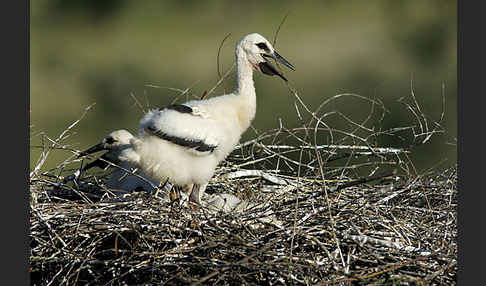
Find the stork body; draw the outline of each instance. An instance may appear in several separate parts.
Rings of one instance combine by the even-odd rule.
[[[154,110],[147,113],[141,122],[140,131],[138,138],[134,138],[131,142],[139,158],[138,163],[141,169],[149,175],[162,181],[168,178],[172,182],[182,185],[196,184],[203,185],[211,178],[217,165],[231,152],[240,139],[241,135],[248,127],[255,114],[256,104],[255,91],[253,89],[244,95],[232,94],[200,101],[191,101],[184,104],[193,110],[189,113],[182,113],[171,109]]]
[[[122,150],[127,150],[123,153],[132,152],[130,141],[134,137],[131,133],[125,130],[118,130],[112,132],[98,144],[85,151],[81,152],[80,157],[88,154],[102,150],[106,150],[108,151],[95,160],[86,165],[72,178],[70,177],[66,178],[69,180],[94,167],[96,167],[107,170],[108,169],[113,170],[106,182],[106,187],[110,189],[133,191],[141,188],[146,191],[155,192],[156,188],[160,183],[156,180],[151,178],[142,172],[137,172],[136,176],[124,170],[131,170],[136,167],[130,162],[120,157]],[[109,162],[122,168],[114,167],[107,162]]]
[[[116,168],[110,175],[106,183],[106,187],[110,189],[118,189],[122,190],[133,191],[141,189],[154,193],[156,192],[156,187],[161,183],[140,172],[135,173],[139,176],[128,173],[122,169]],[[133,165],[127,162],[123,162],[125,163],[118,165],[125,169],[130,170],[134,168]]]

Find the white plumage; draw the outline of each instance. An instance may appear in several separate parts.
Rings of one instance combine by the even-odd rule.
[[[257,70],[269,75],[276,75],[287,81],[285,77],[265,59],[272,58],[280,62],[293,70],[293,66],[278,54],[267,40],[255,32],[244,37],[237,44],[235,50],[237,72],[236,88],[232,93],[207,99],[189,101],[183,104],[170,105],[162,109],[154,109],[145,114],[141,120],[137,136],[130,139],[129,147],[120,150],[119,157],[124,161],[129,162],[157,181],[163,182],[167,180],[176,185],[194,185],[189,199],[194,202],[200,203],[201,197],[208,182],[214,173],[216,167],[235,147],[255,116],[256,108],[256,96],[253,79],[253,71]]]
[[[102,156],[84,166],[82,169],[72,176],[67,177],[66,181],[76,178],[82,173],[94,167],[113,170],[106,183],[106,187],[110,189],[130,191],[133,191],[141,188],[146,191],[155,192],[156,188],[159,184],[158,181],[149,177],[142,172],[137,172],[137,176],[130,174],[124,170],[131,170],[136,167],[128,161],[122,159],[120,156],[122,150],[132,151],[130,141],[133,137],[131,133],[125,130],[118,130],[110,133],[98,144],[80,153],[79,157],[102,150],[108,150]],[[110,162],[122,168],[112,167],[106,161]]]

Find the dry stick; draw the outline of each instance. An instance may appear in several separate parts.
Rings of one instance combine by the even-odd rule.
[[[83,267],[88,261],[90,259],[91,259],[93,252],[97,249],[93,247],[83,260],[76,271],[77,272],[76,277],[76,279],[74,281],[74,285],[76,285],[79,279],[79,276]]]
[[[220,179],[224,180],[229,179],[233,179],[243,177],[250,177],[248,176],[257,177],[261,177],[266,180],[275,184],[282,185],[286,185],[290,183],[288,182],[284,179],[279,178],[261,170],[238,170],[240,171],[236,171],[229,173],[224,174],[220,176]]]
[[[445,84],[443,81],[442,86],[442,109],[441,116],[439,120],[439,124],[440,123],[443,121],[445,114],[445,107],[446,109],[445,104]]]
[[[278,27],[274,37],[273,46],[276,47],[276,43],[278,34],[282,26],[290,13],[290,10],[284,17],[280,23]],[[300,99],[298,96],[296,91],[291,87],[287,81],[286,80],[286,85],[299,100],[299,101],[304,107],[307,111],[313,115]],[[301,122],[303,122],[303,118],[302,118],[297,105],[294,101],[294,106],[295,106],[298,118]],[[274,60],[275,63],[279,69],[281,69],[277,60]],[[308,134],[306,130],[306,138],[308,138]],[[305,126],[305,124],[302,125]]]
[[[331,128],[327,126],[323,123],[323,125],[327,127],[325,128],[313,128],[315,133],[316,132],[320,130],[323,131],[328,131],[345,135],[358,140],[367,145],[359,148],[365,148],[365,146],[368,150],[372,150],[373,147],[367,142],[367,140],[356,135],[348,133],[348,132],[342,130]],[[271,130],[267,131],[268,134],[261,134],[258,138],[250,140],[236,146],[235,149],[244,147],[250,145],[274,135],[270,132],[276,132],[276,128]],[[290,131],[303,131],[308,132],[306,131],[310,129],[309,127],[295,127],[297,128],[287,129]],[[345,145],[335,145],[336,146],[347,146]],[[333,145],[329,145],[329,146],[333,146]],[[325,146],[327,145],[322,145]]]
[[[341,112],[339,111],[335,111],[335,113],[345,119],[345,121],[349,122],[351,124],[356,126],[357,127],[354,131],[350,132],[351,134],[355,133],[360,129],[362,129],[369,132],[376,132],[372,129],[368,128],[367,127],[363,125],[370,119],[372,114],[370,113],[366,119],[364,119],[362,123],[359,123],[355,122],[350,118],[345,115]]]
[[[419,105],[415,96],[415,94],[413,86],[413,74],[410,82],[411,95],[413,100],[415,104],[416,109],[417,109],[421,116],[424,121],[425,127],[425,133],[429,133],[428,132],[429,129],[427,120],[424,114],[420,108],[420,105]],[[422,143],[426,143],[425,139]],[[421,127],[422,133],[424,133],[422,128]]]
[[[332,101],[342,97],[347,96],[355,97],[362,100],[371,102],[372,104],[379,105],[384,111],[385,112],[389,112],[381,101],[371,99],[361,95],[352,93],[341,93],[343,94],[338,94],[331,97],[322,102],[315,111],[315,113],[319,112],[320,109],[324,106],[328,104]]]
[[[323,187],[327,204],[328,210],[328,214],[330,219],[332,234],[341,258],[343,268],[346,268],[346,264],[344,260],[339,241],[336,234],[335,227],[335,222],[331,212],[331,204],[328,195],[327,189],[325,185],[324,179],[325,179],[323,168],[323,164],[320,152],[317,150],[315,150],[319,165],[319,170],[321,177],[323,181]]]
[[[217,60],[217,73],[220,80],[222,77],[220,70],[220,53],[223,45],[226,40],[231,34],[232,33],[228,33],[223,39],[220,44],[219,49],[218,47]],[[225,94],[225,89],[223,85],[223,91]]]
[[[336,186],[329,189],[329,193],[333,193],[346,188],[366,183],[376,180],[394,176],[395,175],[396,175],[397,170],[395,169],[391,172],[385,172],[374,176],[366,177]],[[305,196],[305,197],[299,199],[302,203],[302,201],[312,199],[327,194],[328,192],[325,187],[324,187],[322,191],[317,192],[314,194]],[[285,202],[281,205],[287,205],[294,204],[296,200],[293,200]]]
[[[288,137],[295,139],[305,146],[311,146],[311,144],[307,141],[309,137],[308,132],[309,131],[305,130],[305,134],[304,138],[300,138],[294,131],[293,133],[293,129],[283,128],[284,132],[288,134],[287,138],[290,138]],[[300,116],[299,120],[301,120],[301,123],[304,127],[304,124],[302,119]],[[274,138],[273,142],[274,142],[276,138]]]
[[[146,111],[143,107],[142,105],[132,92],[130,92],[130,96],[134,99],[136,105],[141,109],[142,113],[144,113],[145,115]]]
[[[312,117],[312,118],[316,119],[316,124],[314,128],[314,146],[318,145],[317,144],[317,132],[319,129],[318,127],[320,123],[327,128],[330,132],[331,142],[334,142],[333,135],[331,130],[332,130],[328,125],[319,118],[316,117],[315,112],[311,112],[307,106],[304,103],[299,96],[296,90],[287,82],[287,86],[294,96],[296,97],[299,102]],[[323,179],[324,173],[323,175],[322,163],[319,151],[318,152],[316,148],[315,150],[318,155],[318,161],[320,165],[320,169],[322,177]],[[302,125],[305,129],[305,138],[309,138],[309,135],[305,124]],[[296,110],[298,110],[297,105],[294,106],[296,106]],[[298,202],[298,198],[294,201]],[[326,197],[327,195],[327,189],[326,191]],[[341,257],[342,259],[342,255],[340,251]],[[302,120],[300,116],[298,117]],[[339,244],[338,247],[339,249]]]
[[[298,162],[284,156],[282,154],[295,152],[300,151],[303,149],[307,149],[311,150],[312,146],[300,146],[278,145],[266,145],[259,143],[255,143],[254,142],[255,146],[259,146],[270,155],[267,157],[265,157],[246,162],[238,165],[235,165],[234,168],[240,168],[246,165],[258,163],[259,161],[263,161],[276,156],[280,159],[284,159],[286,163],[292,163],[298,166],[303,166],[309,169],[314,169],[315,167],[310,166],[310,162],[304,165],[300,162]],[[387,155],[398,155],[401,153],[408,153],[409,151],[399,149],[391,148],[377,148],[371,147],[372,152],[365,152],[355,151],[351,154],[345,153],[346,157],[353,156],[375,156],[380,154]],[[319,146],[314,146],[314,148],[320,149],[329,148],[331,147],[337,149],[361,149],[368,150],[371,148],[364,146],[334,145],[323,145]],[[341,155],[331,159],[330,161],[340,159],[345,156]],[[284,149],[280,153],[269,150],[270,149]],[[324,150],[324,151],[335,155],[340,153]],[[330,162],[329,158],[326,162]],[[356,168],[351,166],[350,168]],[[246,142],[242,144],[246,144]]]
[[[371,108],[370,112],[367,117],[361,123],[357,123],[352,120],[342,113],[338,111],[334,111],[330,113],[325,114],[320,118],[321,120],[328,115],[332,114],[336,114],[351,124],[356,126],[355,130],[350,132],[349,134],[353,134],[355,133],[360,129],[362,129],[368,132],[372,132],[372,135],[368,136],[369,137],[374,135],[375,134],[373,129],[367,128],[364,124],[371,119],[372,114],[373,116],[374,110],[374,106],[379,104],[374,100],[370,100],[372,99],[365,98],[359,95],[347,94],[344,94],[340,95],[334,96],[327,100],[326,102],[328,102],[344,95],[352,95],[357,97],[361,99],[365,99],[371,103]],[[382,102],[380,102],[379,106],[381,106],[384,111],[385,109]],[[317,113],[319,109],[324,105],[322,103],[317,110],[313,113]],[[310,120],[309,125],[309,127],[312,122],[312,120]],[[382,116],[384,116],[384,112],[383,111]],[[318,127],[318,124],[316,124],[316,127]],[[367,140],[366,138],[365,141]]]
[[[48,228],[51,233],[53,233],[56,238],[62,243],[64,247],[67,247],[67,245],[57,233],[50,225],[47,221],[43,219],[41,214],[40,213],[37,209],[31,208],[36,214],[40,221],[41,222]]]
[[[309,146],[301,145],[297,146],[287,145],[263,145],[267,148],[272,149],[307,149],[311,150],[316,149],[318,150],[323,149],[339,149],[362,150],[371,150],[370,152],[366,152],[354,151],[354,153],[358,154],[367,155],[379,153],[384,154],[391,154],[410,153],[410,151],[401,148],[383,147],[371,147],[359,145],[339,145],[330,144],[326,145]],[[263,144],[259,143],[255,143],[258,144]]]
[[[413,259],[384,269],[379,271],[354,277],[341,279],[339,280],[327,281],[323,281],[317,284],[314,285],[316,286],[331,285],[335,285],[338,283],[356,281],[358,280],[370,278],[381,274],[401,268],[408,265],[422,260],[425,260],[429,257],[420,257]]]
[[[276,46],[276,42],[277,40],[278,34],[282,26],[286,20],[287,18],[290,13],[290,12],[289,10],[282,20],[279,25],[274,36],[273,44],[274,48]]]
[[[383,203],[385,203],[402,193],[410,189],[415,186],[415,185],[421,178],[425,176],[425,174],[429,171],[431,171],[441,164],[446,160],[444,159],[435,165],[431,167],[427,170],[421,175],[419,175],[416,177],[404,188],[395,192],[388,196],[380,200],[376,203],[377,205]]]
[[[249,260],[257,255],[261,254],[263,252],[273,245],[273,244],[281,239],[282,238],[278,237],[270,241],[263,247],[259,249],[252,254],[238,261],[237,264],[241,264],[245,263]],[[191,284],[191,286],[194,286],[199,285],[209,279],[219,274],[220,273],[225,271],[231,268],[232,267],[224,267],[219,270],[215,271],[212,273],[204,277],[198,281]]]
[[[201,96],[200,98],[201,100],[205,98],[206,97],[208,93],[206,89]]]
[[[236,64],[234,61],[232,65],[226,72],[223,76],[221,76],[220,71],[220,66],[219,62],[220,52],[225,41],[231,34],[230,32],[222,41],[220,44],[218,51],[217,58],[217,71],[219,78],[219,79],[215,85],[209,91],[205,91],[201,99],[205,97],[210,95],[229,75],[233,69],[236,65]]]
[[[227,77],[229,73],[226,73],[223,78],[219,69],[219,56],[221,52],[221,49],[223,46],[224,41],[232,34],[230,33],[227,35],[226,35],[219,45],[218,51],[218,55],[216,59],[216,63],[218,75],[219,80],[221,80]],[[204,99],[209,94],[207,90],[205,90],[199,99]],[[223,87],[223,92],[224,90],[224,85]],[[213,89],[214,91],[214,88]]]
[[[395,135],[400,139],[403,141],[405,141],[405,139],[399,135],[393,134],[396,133],[408,130],[413,130],[416,126],[414,125],[410,125],[412,126],[398,127],[390,128],[386,130],[380,131],[374,132],[376,133],[370,134],[367,138],[366,136],[366,140],[370,137],[372,136],[377,137],[380,135]]]
[[[289,14],[290,14],[290,10],[283,18],[278,27],[275,33],[274,37],[273,44],[272,44],[274,48],[276,47],[276,43],[278,35],[282,26],[286,20]],[[274,59],[274,61],[278,68],[281,70],[281,69],[277,60]]]
[[[397,196],[404,192],[405,192],[409,190],[413,187],[414,187],[416,182],[419,181],[420,177],[421,176],[417,176],[416,178],[405,187],[397,191],[386,197],[379,200],[376,204],[377,205],[385,203]]]
[[[296,199],[295,200],[295,209],[293,221],[292,236],[291,236],[290,257],[288,266],[289,276],[292,275],[291,262],[293,258],[294,240],[296,232],[297,222],[297,218],[299,206],[299,201],[298,194],[296,191],[295,195]],[[301,187],[300,186],[301,184],[300,181],[300,174],[301,170],[302,158],[303,149],[301,149],[300,152],[298,169],[297,170],[297,186]]]
[[[54,281],[59,274],[65,269],[61,266],[61,269],[56,273],[48,284],[46,284],[46,286],[50,286]]]
[[[236,65],[235,62],[233,64],[227,71],[218,81],[213,88],[208,91],[207,94],[208,95],[210,95],[223,81],[231,72]]]
[[[279,153],[272,150],[266,150],[264,145],[262,145],[263,149],[267,151],[269,152],[267,153],[273,154],[269,157],[273,157],[276,156],[283,159],[287,162],[290,162],[298,166],[302,166],[306,167],[310,169],[314,169],[314,167],[306,165],[303,164],[287,157],[283,156],[283,154],[293,152],[292,150],[288,151],[284,151]]]
[[[423,249],[412,246],[406,245],[400,242],[395,242],[387,240],[379,239],[364,235],[351,235],[344,233],[343,238],[351,240],[358,243],[358,244],[363,245],[367,243],[371,243],[390,248],[394,248],[398,250],[403,251],[415,253],[422,256],[428,256],[432,254],[430,251],[423,250]]]
[[[341,178],[345,177],[345,174],[347,170],[349,170],[350,167],[353,167],[353,165],[351,165],[351,163],[353,156],[351,155],[345,160],[345,164],[344,165],[341,169],[341,171],[338,177]],[[353,164],[358,166],[361,164]],[[371,164],[374,165],[376,164]],[[377,166],[376,168],[378,168]],[[338,198],[339,200],[339,197]]]
[[[436,126],[431,131],[428,125],[427,117],[425,115],[422,111],[415,96],[415,93],[413,87],[413,77],[410,84],[411,94],[412,101],[413,99],[414,106],[403,101],[403,97],[397,101],[404,104],[409,111],[413,114],[418,122],[420,129],[420,133],[416,134],[413,128],[414,138],[422,137],[426,137],[419,143],[423,144],[430,140],[434,133],[442,133],[445,131],[441,127],[440,123],[441,123],[444,117],[445,109],[445,95],[444,90],[445,86],[442,83],[442,109],[441,116],[438,122],[433,122]],[[441,128],[443,130],[437,130]]]
[[[185,89],[174,88],[172,87],[160,86],[153,84],[146,84],[143,86],[162,89],[167,89],[173,91],[179,92],[180,94],[173,99],[171,103],[172,104],[176,102],[179,98],[187,94],[199,81],[200,80],[197,80],[191,85]]]
[[[430,139],[433,134],[437,133],[441,133],[445,132],[441,125],[440,125],[442,122],[444,118],[445,114],[445,83],[442,83],[442,108],[441,115],[438,122],[433,121],[435,122],[432,123],[436,125],[431,132],[429,132],[427,136],[423,141],[423,143],[425,143]],[[441,129],[442,130],[437,130],[437,129]],[[424,117],[425,119],[425,114]]]
[[[99,157],[98,160],[105,162],[111,166],[122,170],[128,174],[135,176],[140,179],[146,182],[151,185],[154,189],[159,190],[160,185],[158,186],[157,186],[147,179],[140,175],[136,173],[138,170],[137,168],[133,170],[130,170],[120,166],[105,159],[101,157]],[[165,187],[165,184],[164,185]]]
[[[310,110],[299,97],[296,90],[292,88],[288,82],[286,82],[286,84],[289,89],[292,93],[298,100],[301,105],[305,108],[305,110],[315,118],[315,113],[310,111]],[[294,101],[294,105],[297,113],[297,116],[301,124],[305,129],[305,135],[304,140],[305,140],[311,137],[310,136],[308,130],[304,121],[300,113],[299,109],[297,105],[297,102]],[[314,129],[314,143],[317,144],[316,137],[315,138],[316,134]],[[319,122],[321,122],[324,126],[328,127],[326,124],[319,119],[318,123]],[[332,132],[330,132],[331,140],[332,143],[333,141],[333,137]],[[317,123],[316,126],[317,128]]]
[[[424,280],[429,281],[434,279],[439,275],[445,270],[456,265],[457,263],[458,262],[454,260],[452,261],[446,265],[442,267],[438,270],[433,273],[430,274],[424,277]]]
[[[421,136],[421,135],[425,134],[429,134],[428,133],[427,129],[424,134],[424,132],[424,128],[422,123],[422,119],[414,108],[409,104],[400,100],[398,101],[403,104],[404,104],[409,111],[415,116],[417,122],[418,122],[420,129],[420,133],[417,134],[414,127],[412,130],[414,137],[414,139]],[[422,143],[424,143],[423,141]]]
[[[358,97],[356,98],[371,102],[372,107],[372,110],[374,110],[373,106],[378,105],[384,110],[383,115],[386,111],[386,110],[382,102],[378,102],[374,100],[364,97],[360,95],[349,93],[345,93],[343,94],[339,94],[331,97],[319,105],[319,106],[314,112],[314,114],[317,114],[321,108],[330,102],[344,96]],[[366,131],[373,132],[373,131],[368,129],[364,127],[364,123],[369,119],[365,119],[361,124],[356,123],[345,116],[341,113],[336,111],[332,111],[325,114],[318,119],[322,122],[323,122],[323,118],[328,116],[329,115],[336,114],[342,117],[346,120],[352,124],[365,129]],[[309,126],[312,124],[313,120],[312,118],[307,125]],[[331,131],[330,133],[331,137],[331,141],[333,142],[332,133]],[[316,126],[314,127],[318,128],[319,122],[316,122]],[[372,113],[370,113],[368,117],[369,118],[370,118]],[[350,133],[351,134],[352,134],[358,130],[356,130]],[[324,125],[327,127],[329,126]]]
[[[58,145],[58,142],[63,139],[64,135],[80,122],[84,117],[89,110],[96,104],[94,103],[85,108],[84,111],[79,119],[75,121],[69,126],[59,135],[57,139],[56,138],[50,147],[48,147],[47,153],[45,153],[43,151],[42,158],[35,168],[30,174],[30,179],[37,175],[37,174],[40,169],[44,164],[47,159],[50,150],[56,146],[54,145]]]
[[[282,131],[284,128],[281,118],[279,118],[279,127],[277,131],[271,141],[273,143],[277,140],[278,136],[282,133]],[[278,156],[275,168],[275,170],[279,170],[280,168],[281,158],[279,157]],[[255,145],[253,146],[257,146],[259,145]]]

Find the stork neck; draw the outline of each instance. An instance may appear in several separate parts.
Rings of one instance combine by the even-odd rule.
[[[253,79],[253,70],[251,65],[248,60],[246,55],[241,47],[237,46],[236,51],[236,62],[237,66],[236,75],[236,81],[237,81],[235,90],[233,94],[236,96],[237,108],[239,121],[241,125],[242,131],[246,130],[255,116],[256,110],[256,96],[254,84]]]
[[[255,96],[255,91],[253,79],[253,70],[246,56],[246,55],[240,47],[237,47],[236,52],[236,88],[234,93],[237,95],[244,95]]]
[[[140,160],[140,156],[134,148],[139,148],[142,143],[142,141],[138,139],[134,138],[130,139],[130,144],[124,145],[119,151],[119,158],[121,162],[125,161],[136,166],[139,164]]]

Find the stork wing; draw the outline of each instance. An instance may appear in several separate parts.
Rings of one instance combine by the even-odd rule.
[[[218,142],[221,135],[214,120],[205,115],[198,107],[192,107],[185,105],[171,105],[163,109],[149,111],[142,119],[140,125],[141,129],[150,134],[172,143],[188,149],[197,154],[202,155],[212,153],[218,146]]]

